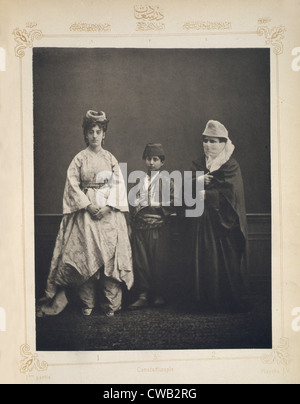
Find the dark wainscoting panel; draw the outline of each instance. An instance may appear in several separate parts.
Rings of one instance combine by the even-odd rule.
[[[272,227],[270,214],[248,214],[249,234],[249,271],[251,283],[256,288],[262,288],[269,291],[271,286],[272,268]],[[45,288],[47,278],[57,234],[59,229],[62,218],[62,215],[36,215],[35,220],[35,229],[36,251],[35,255],[36,261],[36,296],[41,297]],[[176,263],[182,262],[181,258],[176,256],[181,249],[178,245],[180,242],[179,226],[178,219],[174,216],[172,226],[174,244],[173,253],[173,263],[175,266],[175,273],[182,273],[182,268],[176,268]]]

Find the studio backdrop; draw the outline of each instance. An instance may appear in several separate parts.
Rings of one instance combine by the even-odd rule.
[[[218,120],[225,125],[236,148],[235,156],[241,166],[245,184],[246,201],[252,245],[250,261],[254,275],[269,277],[271,268],[271,250],[270,215],[271,211],[270,110],[270,49],[86,49],[34,48],[34,106],[35,194],[37,269],[41,285],[46,274],[62,211],[62,199],[67,169],[74,156],[86,147],[82,132],[82,119],[87,110],[105,111],[110,120],[105,147],[122,163],[128,163],[128,172],[145,169],[142,156],[146,143],[158,142],[163,144],[167,158],[165,168],[169,171],[190,169],[193,161],[202,155],[201,136],[209,119]]]

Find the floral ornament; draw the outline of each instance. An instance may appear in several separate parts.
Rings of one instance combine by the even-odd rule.
[[[290,361],[289,352],[288,354],[289,346],[289,340],[286,338],[281,338],[279,346],[272,350],[272,351],[269,355],[265,355],[262,359],[262,362],[265,364],[270,365],[275,363],[282,368],[287,370]]]
[[[284,26],[280,25],[282,26],[278,26],[271,29],[265,26],[259,27],[257,32],[259,36],[265,36],[266,40],[266,45],[269,45],[274,46],[274,52],[277,56],[283,53],[283,45],[282,41],[284,40],[287,29]]]
[[[17,44],[15,48],[15,50],[16,56],[21,58],[25,56],[25,54],[24,50],[28,48],[33,48],[34,42],[36,40],[40,40],[44,37],[41,31],[36,29],[31,31],[27,31],[26,29],[22,30],[18,28],[13,31],[13,33],[14,37]]]
[[[24,374],[25,374],[34,370],[41,371],[45,371],[48,369],[48,365],[45,361],[41,362],[38,358],[38,354],[33,354],[29,351],[31,351],[30,347],[26,344],[22,346],[21,347],[21,353],[22,359],[20,365],[20,372]]]

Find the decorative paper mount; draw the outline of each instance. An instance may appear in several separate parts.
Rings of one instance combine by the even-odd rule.
[[[21,58],[25,57],[25,50],[29,48],[33,49],[35,41],[43,39],[43,34],[41,30],[37,29],[22,29],[16,28],[13,32],[14,39],[16,43],[15,49],[15,53],[16,57]],[[257,30],[257,34],[260,36],[264,36],[266,41],[266,45],[270,46],[273,50],[276,55],[281,55],[284,50],[283,40],[285,39],[285,34],[287,30],[284,26],[280,25],[272,28],[265,26],[260,26]],[[111,31],[110,27],[106,31]],[[163,24],[164,28],[166,26]]]

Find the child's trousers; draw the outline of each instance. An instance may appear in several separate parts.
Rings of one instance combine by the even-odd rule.
[[[136,285],[139,293],[149,293],[156,297],[164,297],[167,287],[168,289],[167,279],[170,256],[170,230],[169,226],[165,226],[161,228],[142,230],[135,229],[133,233],[133,247],[134,265]]]

